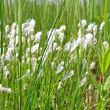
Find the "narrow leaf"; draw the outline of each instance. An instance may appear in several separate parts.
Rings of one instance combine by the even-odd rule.
[[[100,68],[102,68],[102,53],[100,49],[98,53],[99,61]],[[102,71],[102,70],[101,69],[101,71]]]
[[[110,74],[106,81],[104,86],[104,90],[107,91],[109,89],[110,85]]]
[[[102,69],[102,74],[103,76],[106,72],[109,66],[110,62],[110,48],[108,48],[104,54],[104,55],[102,59],[102,66],[101,71]]]
[[[102,93],[100,87],[97,82],[92,73],[90,72],[92,71],[89,71],[89,75],[93,83],[96,87],[100,95],[102,96]]]
[[[104,19],[105,25],[104,34],[105,34],[104,37],[105,35],[104,40],[107,41],[107,2],[108,0],[105,1],[104,14]]]

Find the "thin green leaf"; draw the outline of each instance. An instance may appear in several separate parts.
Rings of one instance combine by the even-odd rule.
[[[101,69],[102,67],[102,54],[100,49],[98,55],[99,59],[99,63]]]
[[[106,0],[104,10],[104,19],[105,25],[104,34],[105,34],[104,37],[105,35],[104,40],[107,41],[107,1],[109,0]]]
[[[105,110],[106,108],[106,106],[110,99],[107,99],[102,108],[102,110]]]
[[[98,85],[96,80],[91,72],[92,71],[89,71],[89,75],[93,83],[96,87],[100,95],[102,96],[102,93],[99,85]]]
[[[110,48],[108,48],[105,53],[102,59],[102,66],[101,71],[102,69],[102,74],[103,76],[106,72],[109,66],[110,62]]]
[[[109,89],[110,85],[110,74],[106,81],[104,85],[104,90],[107,91]]]
[[[22,63],[21,65],[22,59],[22,11],[21,6],[22,8],[21,3],[22,3],[21,0],[19,0],[19,30],[18,37],[19,35],[18,40],[18,46],[19,58],[18,62],[19,60],[19,66],[18,64],[19,68],[18,70],[19,72],[19,77],[21,77],[21,67]],[[19,86],[19,93],[20,91],[19,100],[19,110],[23,109],[22,108],[22,98],[21,94],[23,93],[21,93],[22,87],[22,82],[20,79]]]
[[[105,102],[101,101],[98,103],[97,110],[103,110],[101,109],[104,105],[104,103]]]
[[[109,53],[107,60],[105,69],[105,73],[106,73],[110,64],[110,50]]]

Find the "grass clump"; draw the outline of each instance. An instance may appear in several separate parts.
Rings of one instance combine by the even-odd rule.
[[[23,1],[13,1],[11,0],[4,2],[4,0],[0,2],[0,23],[1,21],[0,30],[0,84],[0,96],[1,98],[0,102],[1,104],[0,109],[13,110],[17,109],[22,110],[38,109],[45,110],[52,110],[59,109],[69,110],[73,109],[86,110],[100,110],[110,109],[109,105],[110,101],[109,97],[110,95],[109,86],[110,78],[109,74],[110,70],[110,57],[109,20],[109,6],[110,2],[106,0],[107,1],[101,0],[99,4],[99,0],[92,0],[88,2],[87,0],[83,0],[83,3],[79,0],[66,0],[62,1],[58,0],[51,2],[43,0],[35,0],[31,1],[27,0]]]

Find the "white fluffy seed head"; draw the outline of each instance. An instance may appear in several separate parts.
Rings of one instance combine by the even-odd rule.
[[[63,71],[64,67],[63,64],[64,66],[64,61],[62,61],[58,66],[56,72],[55,70],[55,74],[57,74]]]
[[[31,52],[32,54],[37,52],[39,48],[39,43],[35,44],[35,45],[31,47]]]
[[[2,87],[1,83],[0,85],[0,91],[3,92],[13,93],[14,92],[10,89],[12,88],[8,88]]]
[[[71,46],[71,43],[69,42],[64,45],[64,49],[65,51],[69,51]]]
[[[25,91],[28,87],[28,84],[26,84],[28,83],[24,84],[23,88]]]
[[[61,52],[62,49],[59,45],[56,49],[56,52],[59,52],[57,53]]]
[[[51,62],[51,66],[54,67],[55,67],[55,62]]]
[[[60,28],[60,32],[64,32],[66,30],[66,26],[64,25],[63,24]]]
[[[86,49],[86,48],[88,44],[92,44],[93,36],[91,33],[89,33],[85,35],[85,38],[83,44],[84,49]]]
[[[1,59],[3,62],[5,60],[5,56],[6,55],[2,54]]]
[[[85,30],[88,31],[92,31],[94,26],[94,24],[89,24],[87,29]]]
[[[6,33],[9,31],[9,25],[6,25],[5,29]]]
[[[15,21],[12,25],[12,29],[14,29],[18,26],[17,25]]]
[[[109,46],[108,42],[106,41],[105,42],[104,40],[103,45],[106,50]]]
[[[12,91],[11,88],[8,88],[7,91],[9,93],[13,92]]]
[[[95,68],[96,63],[94,62],[93,61],[90,65],[90,70],[96,69]]]
[[[86,20],[82,20],[81,23],[81,24],[79,22],[78,27],[81,27],[80,25],[82,25],[83,28],[84,26],[85,27],[87,23],[87,21]]]
[[[61,65],[64,65],[64,61],[63,62],[62,60]]]
[[[36,20],[32,19],[31,20],[29,23],[31,26],[35,27],[35,21]]]
[[[67,71],[64,78],[62,79],[65,80],[73,76],[74,75],[74,71],[72,70],[68,71],[70,72]]]
[[[30,58],[27,58],[27,65],[30,61]]]
[[[86,83],[87,79],[85,76],[80,82],[79,87],[80,88],[81,87]]]
[[[35,33],[35,38],[34,43],[37,42],[39,42],[41,38],[42,34],[41,30],[40,33],[39,31],[36,35]]]
[[[97,31],[97,26],[96,24],[93,28],[93,31]]]
[[[8,71],[7,70],[5,74],[6,78],[9,78],[10,76],[10,72]]]
[[[60,42],[62,42],[64,38],[64,33],[60,33],[58,38]]]
[[[30,69],[29,68],[26,72],[27,77],[30,73]]]
[[[0,91],[2,88],[2,84],[0,84]]]
[[[60,81],[58,84],[57,90],[59,90],[61,88],[63,83]]]
[[[55,50],[58,44],[55,42],[53,44],[53,50]]]
[[[97,26],[96,24],[93,28],[93,33],[95,37],[97,33]]]
[[[97,40],[94,36],[93,41],[93,45],[96,45],[97,44]]]
[[[85,72],[85,76],[89,75],[88,74],[88,72]]]
[[[102,22],[100,26],[100,31],[102,31],[105,25],[105,22]]]

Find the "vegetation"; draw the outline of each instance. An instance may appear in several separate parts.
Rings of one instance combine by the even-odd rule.
[[[110,23],[110,6],[109,8],[110,0],[54,0],[56,1],[48,0],[1,0],[0,3],[0,110],[66,110],[110,110],[110,46],[110,29],[109,31]]]

